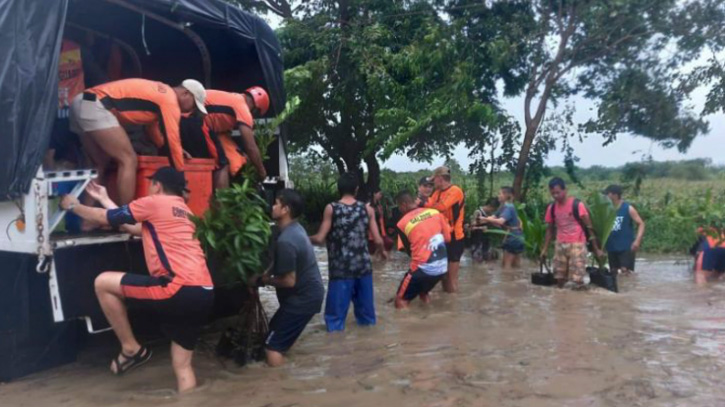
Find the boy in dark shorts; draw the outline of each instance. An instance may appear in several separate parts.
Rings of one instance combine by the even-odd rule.
[[[190,219],[191,211],[184,202],[185,183],[184,174],[169,167],[160,168],[152,177],[148,196],[118,208],[109,198],[105,188],[93,182],[85,191],[106,209],[81,205],[76,198],[70,195],[63,197],[60,206],[84,219],[102,225],[118,227],[131,234],[141,236],[147,265],[150,275],[143,275],[110,271],[101,273],[95,280],[95,290],[102,309],[122,346],[120,354],[112,361],[111,371],[118,376],[148,361],[152,354],[150,349],[139,344],[132,331],[127,315],[127,305],[140,308],[158,317],[162,330],[171,340],[171,357],[179,393],[189,390],[196,386],[196,378],[191,364],[194,349],[202,328],[209,316],[214,302],[213,285],[199,241],[194,237],[195,225]]]
[[[411,255],[411,262],[410,269],[405,275],[401,282],[396,295],[395,306],[399,309],[405,309],[413,299],[419,296],[424,303],[430,302],[429,293],[435,286],[447,274],[448,261],[446,245],[451,239],[451,229],[448,221],[441,213],[434,209],[419,208],[413,196],[406,192],[402,192],[395,198],[403,216],[397,226],[399,235],[405,250]]]
[[[622,199],[622,187],[618,185],[609,185],[604,192],[610,199],[617,212],[613,228],[611,233],[606,243],[606,250],[608,254],[609,265],[611,271],[620,273],[629,274],[634,271],[636,253],[640,248],[645,229],[645,224],[634,206]],[[637,227],[637,232],[635,236],[634,229],[635,224]]]
[[[261,285],[270,285],[275,286],[280,307],[270,322],[268,335],[266,341],[266,354],[267,364],[272,367],[281,366],[284,362],[283,354],[290,349],[311,319],[320,312],[324,296],[324,290],[320,273],[313,248],[303,227],[296,220],[303,213],[304,207],[302,198],[296,191],[285,189],[278,193],[272,212],[272,216],[281,230],[277,241],[274,267],[272,271],[261,276],[260,281]]]

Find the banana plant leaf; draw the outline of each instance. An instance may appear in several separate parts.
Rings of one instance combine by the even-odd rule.
[[[610,199],[598,192],[594,192],[589,196],[588,208],[593,228],[598,242],[604,248],[614,226],[616,218],[616,211]],[[597,262],[601,270],[605,267],[605,258],[596,258]]]

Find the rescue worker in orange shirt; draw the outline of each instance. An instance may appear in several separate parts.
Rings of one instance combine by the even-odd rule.
[[[70,122],[71,130],[80,135],[84,148],[98,169],[100,181],[104,182],[104,174],[111,161],[115,162],[118,168],[117,175],[118,198],[121,205],[129,203],[135,195],[137,163],[137,157],[123,125],[145,125],[149,138],[157,147],[168,149],[170,163],[178,170],[183,170],[184,155],[179,132],[179,122],[182,113],[188,114],[197,111],[206,115],[205,105],[206,92],[202,84],[192,79],[185,80],[179,86],[173,87],[160,82],[142,79],[126,79],[103,84],[86,90],[74,98],[71,107]]]
[[[434,184],[435,190],[423,207],[439,210],[447,220],[452,230],[451,235],[451,241],[446,244],[448,260],[448,272],[443,280],[443,288],[448,293],[454,293],[458,291],[458,274],[460,266],[460,262],[464,249],[464,237],[465,237],[463,225],[465,217],[465,195],[461,188],[451,183],[451,176],[449,167],[442,166],[434,170],[431,177]]]
[[[211,155],[216,159],[221,168],[215,173],[215,188],[225,188],[229,186],[230,176],[235,176],[249,159],[254,166],[260,181],[264,180],[267,175],[260,152],[254,137],[254,117],[260,117],[265,115],[269,108],[270,104],[269,96],[263,88],[256,86],[246,90],[243,94],[214,90],[207,90],[206,108],[208,112],[204,119],[204,130]],[[240,132],[243,146],[246,157],[242,154],[236,142],[232,140],[231,133],[236,128]],[[213,142],[211,131],[216,135],[223,151],[219,152]],[[226,157],[227,163],[225,165],[222,155]]]

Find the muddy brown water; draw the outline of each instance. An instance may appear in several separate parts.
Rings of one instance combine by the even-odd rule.
[[[165,344],[156,344],[154,359],[147,365],[118,379],[106,371],[115,348],[106,347],[84,351],[78,362],[0,386],[0,406],[232,406],[277,407],[308,406],[380,407],[507,406],[725,406],[724,366],[725,362],[725,285],[694,287],[688,261],[661,258],[639,259],[637,275],[620,279],[620,295],[598,290],[580,292],[533,286],[528,281],[531,268],[505,273],[495,264],[474,265],[464,256],[461,273],[461,293],[455,296],[436,292],[430,305],[414,303],[409,311],[398,312],[386,301],[392,297],[408,263],[402,254],[385,263],[376,263],[375,280],[378,326],[360,329],[350,317],[345,334],[326,334],[321,315],[314,319],[290,353],[287,365],[274,370],[257,363],[239,369],[228,362],[225,367],[207,350],[201,350],[194,361],[202,386],[193,393],[179,397],[172,394],[174,383]],[[277,306],[272,290],[263,294],[271,312]],[[325,275],[324,252],[319,253]]]

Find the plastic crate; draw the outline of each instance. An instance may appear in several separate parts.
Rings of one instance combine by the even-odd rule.
[[[190,191],[190,196],[187,204],[194,214],[198,216],[202,216],[208,208],[213,189],[213,172],[215,167],[215,163],[213,159],[206,159],[195,158],[185,160],[184,168],[184,172],[187,183],[187,187]],[[138,161],[135,198],[140,198],[148,195],[148,189],[151,183],[148,177],[152,176],[158,169],[170,165],[167,157],[158,156],[138,156]],[[116,173],[108,173],[108,187],[111,197],[117,196],[115,187],[116,179]]]

